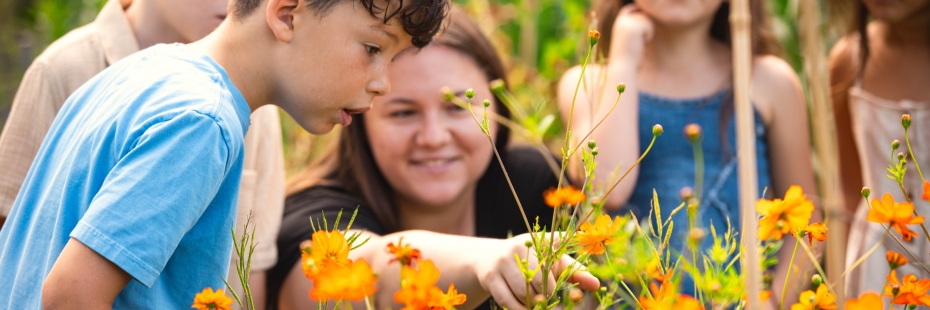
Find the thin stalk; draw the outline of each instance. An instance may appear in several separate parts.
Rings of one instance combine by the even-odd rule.
[[[630,168],[616,181],[602,197],[597,203],[602,203],[606,200],[609,195],[616,187],[632,170],[635,167],[639,164],[650,151],[654,144],[656,140],[657,136],[655,134],[647,148],[644,152]]]
[[[566,131],[564,145],[564,149],[565,155],[567,155],[569,150],[569,138],[571,134],[571,127],[574,109],[579,88],[584,77],[585,72],[591,53],[593,46],[589,44],[589,48],[582,63],[582,67],[579,78],[574,91],[569,113],[569,117],[567,121]],[[562,164],[562,169],[557,188],[561,188],[566,167],[567,157],[563,155]]]
[[[925,180],[916,158],[913,152],[910,144],[909,139],[908,129],[906,128],[904,129],[905,133],[905,140],[908,150],[910,157],[912,158],[922,182],[925,182]]]
[[[704,167],[704,156],[700,141],[692,141],[692,147],[694,152],[695,168],[695,197],[700,205],[701,200],[703,195]]]
[[[641,310],[644,308],[628,286],[625,283],[622,279],[617,279],[619,280],[615,282],[620,282],[623,286],[627,292],[634,300]],[[607,252],[605,251],[604,255],[610,269],[613,270],[613,267],[610,259]],[[645,286],[644,289],[646,289]]]
[[[784,303],[786,294],[787,286],[790,280],[791,271],[800,242],[800,238],[796,238],[796,243],[788,267],[788,269],[781,294],[779,305],[779,310],[783,308]]]
[[[584,143],[587,138],[601,125],[612,112],[617,105],[620,99],[621,95],[619,92],[617,98],[611,107],[608,111],[590,131],[581,139],[580,139],[578,144],[567,153],[570,156],[580,148]]]
[[[903,184],[903,181],[898,181],[900,182],[897,182],[901,191],[907,202],[913,204],[913,203],[905,188]],[[930,239],[930,233],[927,229],[924,223],[919,224],[925,236],[929,241]],[[912,211],[915,216],[921,216],[917,213],[916,208]],[[916,159],[914,162],[915,162],[916,165]]]

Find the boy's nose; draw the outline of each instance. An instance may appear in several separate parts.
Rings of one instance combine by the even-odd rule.
[[[388,77],[387,70],[382,70],[374,79],[369,82],[366,88],[367,92],[375,96],[383,96],[389,91],[390,85]]]

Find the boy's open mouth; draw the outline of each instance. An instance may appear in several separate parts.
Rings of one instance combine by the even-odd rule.
[[[352,116],[350,115],[363,113],[371,109],[369,108],[371,107],[364,107],[366,108],[356,109],[344,109],[340,110],[340,124],[344,126],[347,126],[351,124],[352,120]]]

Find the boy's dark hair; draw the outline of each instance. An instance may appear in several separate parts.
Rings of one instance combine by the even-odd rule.
[[[417,47],[423,47],[427,45],[438,31],[447,13],[449,5],[447,0],[406,0],[382,0],[385,4],[383,8],[375,4],[376,0],[358,0],[374,18],[381,14],[385,24],[396,16],[401,23],[405,31],[412,36],[412,44]],[[264,0],[234,0],[234,6],[232,12],[232,16],[243,17],[255,11]],[[326,14],[338,2],[347,0],[306,0],[310,9],[320,15]]]

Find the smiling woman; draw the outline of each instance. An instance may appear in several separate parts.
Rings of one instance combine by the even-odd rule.
[[[465,89],[475,88],[475,112],[482,111],[477,102],[484,99],[493,100],[488,110],[507,117],[510,113],[492,94],[488,86],[490,81],[504,77],[504,69],[492,45],[463,12],[453,11],[450,25],[428,46],[417,52],[408,51],[397,56],[390,71],[391,92],[375,99],[370,112],[354,117],[354,125],[344,128],[338,141],[328,153],[290,181],[281,232],[278,239],[279,262],[268,274],[269,308],[292,309],[312,303],[306,296],[311,284],[300,268],[300,244],[314,233],[306,219],[324,217],[333,224],[338,212],[352,213],[358,207],[358,214],[352,226],[352,230],[364,230],[371,240],[352,254],[370,261],[380,280],[376,308],[394,307],[392,295],[397,289],[397,266],[388,266],[391,255],[384,250],[388,242],[396,242],[401,237],[432,259],[443,272],[440,288],[451,282],[468,297],[465,309],[477,307],[491,297],[511,309],[520,309],[525,296],[524,281],[513,256],[526,254],[526,235],[505,239],[528,231],[486,137],[475,123],[468,110],[443,99],[440,90],[444,85],[464,99]],[[552,210],[543,203],[543,192],[559,182],[542,155],[530,148],[506,148],[509,132],[506,127],[491,124],[490,130],[530,221],[551,222]],[[594,280],[585,273],[579,273],[579,279]],[[343,220],[339,228],[344,229],[347,221]]]

